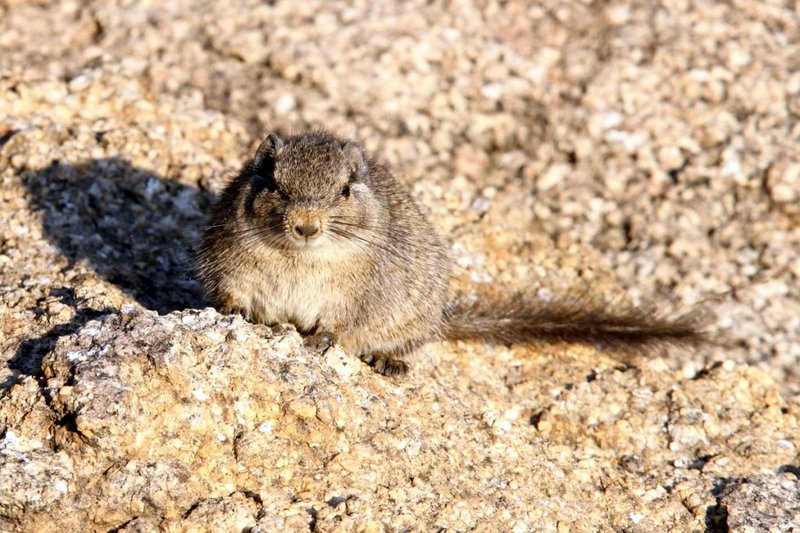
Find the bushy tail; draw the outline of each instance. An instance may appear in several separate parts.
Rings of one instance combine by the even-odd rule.
[[[599,344],[611,348],[643,348],[655,346],[676,345],[696,346],[710,341],[704,330],[707,323],[704,313],[698,310],[675,316],[665,316],[648,307],[625,310],[617,312],[578,300],[538,301],[528,297],[517,295],[501,300],[480,300],[472,302],[460,297],[449,305],[443,336],[449,340],[480,340],[505,344],[539,342],[559,342]]]

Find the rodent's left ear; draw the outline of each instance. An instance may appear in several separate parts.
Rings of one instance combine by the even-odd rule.
[[[261,167],[266,160],[274,159],[278,152],[283,146],[283,141],[276,133],[269,133],[263,142],[261,143],[256,152],[253,162],[256,167]]]
[[[366,158],[361,147],[357,144],[351,141],[346,141],[342,143],[341,149],[352,172],[357,176],[361,176],[366,173],[367,167]]]

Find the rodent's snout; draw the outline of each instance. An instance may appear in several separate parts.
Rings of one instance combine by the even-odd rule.
[[[313,222],[315,223],[309,224],[296,224],[293,229],[293,233],[299,237],[308,239],[315,238],[321,231],[320,225],[318,221]]]
[[[323,228],[321,217],[311,209],[301,208],[295,208],[286,214],[286,226],[292,238],[303,241],[311,241],[321,236]]]

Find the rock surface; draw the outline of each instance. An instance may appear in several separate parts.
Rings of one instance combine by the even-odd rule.
[[[720,500],[720,511],[726,514],[726,521],[730,531],[795,531],[800,529],[800,488],[796,476],[789,476],[785,478],[760,476],[745,481],[732,483],[723,490]]]
[[[800,388],[800,182],[800,15],[782,3],[656,4],[557,2],[399,3],[245,2],[197,4],[178,2],[0,2],[0,427],[0,530],[20,531],[463,530],[738,531],[797,528]],[[291,328],[257,326],[210,309],[192,273],[191,256],[214,194],[265,130],[296,131],[314,127],[360,137],[405,178],[451,245],[456,287],[490,291],[524,287],[544,299],[588,290],[610,305],[657,298],[676,308],[706,302],[716,310],[715,329],[734,341],[730,347],[649,355],[621,364],[616,355],[581,346],[492,347],[474,344],[432,344],[412,362],[411,375],[387,381],[336,347],[323,354],[307,350]]]
[[[23,376],[3,396],[4,458],[0,475],[5,490],[0,501],[4,529],[79,530],[87,524],[97,530],[134,527],[190,530],[197,525],[220,531],[259,527],[264,531],[306,528],[332,530],[432,527],[460,530],[489,525],[502,530],[559,527],[624,529],[700,528],[709,521],[708,509],[728,504],[728,519],[738,525],[749,498],[764,501],[758,512],[768,515],[780,498],[759,492],[752,481],[744,494],[727,492],[716,506],[714,481],[735,479],[793,464],[797,459],[798,421],[772,380],[758,370],[725,362],[689,379],[682,379],[657,359],[639,368],[617,368],[592,353],[543,351],[539,356],[470,346],[434,346],[416,362],[421,370],[396,381],[382,378],[337,347],[322,355],[307,352],[298,333],[247,324],[239,316],[222,316],[212,309],[175,312],[162,316],[127,303],[120,309],[88,321],[73,334],[61,336],[42,362],[42,377]],[[775,520],[794,520],[796,497],[783,500],[784,513]],[[792,495],[797,483],[792,473],[779,488]]]

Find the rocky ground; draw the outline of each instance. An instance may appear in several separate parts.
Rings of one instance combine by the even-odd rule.
[[[0,1],[0,417],[0,531],[388,530],[731,531],[800,529],[799,411],[800,402],[800,11],[790,3],[736,1],[727,3],[413,2],[40,2]],[[307,351],[294,330],[253,325],[210,309],[193,275],[191,257],[214,194],[266,131],[294,132],[321,127],[359,138],[406,180],[450,245],[458,288],[533,290],[541,295],[596,294],[601,301],[656,301],[669,310],[703,304],[714,311],[712,329],[728,343],[703,350],[645,354],[623,364],[615,354],[581,346],[494,347],[464,343],[432,345],[416,357],[406,378],[384,379],[338,348],[323,355]]]

